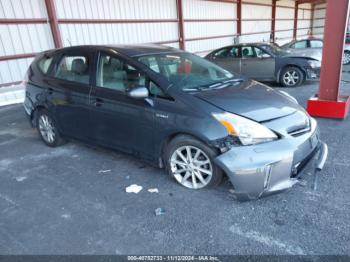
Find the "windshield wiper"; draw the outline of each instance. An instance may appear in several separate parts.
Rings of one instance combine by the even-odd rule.
[[[242,78],[236,78],[232,79],[223,81],[216,82],[212,84],[208,85],[195,86],[195,87],[188,88],[184,88],[183,91],[204,91],[208,90],[221,89],[229,86],[233,83],[239,83],[244,81],[244,79]]]

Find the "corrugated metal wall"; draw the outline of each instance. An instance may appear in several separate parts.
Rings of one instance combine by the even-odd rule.
[[[34,53],[53,48],[54,47],[49,25],[46,23],[39,23],[37,24],[0,24],[0,57],[9,56],[14,56],[22,54]],[[0,0],[0,19],[38,19],[42,18],[47,19],[46,11],[43,0]],[[23,59],[13,59],[4,61],[0,61],[0,84],[15,82],[21,80],[27,68],[31,62],[33,58],[27,58]]]
[[[178,36],[177,13],[175,0],[130,0],[126,1],[104,0],[56,0],[56,5],[58,20],[63,19],[60,27],[63,42],[65,46],[87,44],[106,44],[119,43],[117,44],[132,43],[171,42],[177,42]],[[85,19],[105,20],[105,23],[84,23]],[[173,20],[169,22],[147,22],[147,20]],[[81,21],[65,23],[64,19],[76,19]],[[122,20],[137,20],[143,20],[138,23],[129,23]],[[177,43],[171,46],[178,47]]]
[[[186,43],[186,50],[203,55],[209,51],[223,46],[232,44],[237,27],[236,22],[236,3],[220,2],[196,0],[185,1],[183,3],[184,28]],[[219,38],[209,39],[209,37],[224,36]]]
[[[272,0],[250,0],[248,1],[242,1],[242,33],[241,42],[256,42],[269,41],[270,37],[272,10]],[[260,4],[262,5],[254,5],[254,3]]]
[[[315,8],[313,20],[313,34],[315,37],[319,37],[322,38],[323,36],[325,19],[326,11],[325,6],[326,8],[326,4],[318,4],[320,5],[315,5]]]
[[[158,43],[172,46],[179,47],[179,26],[177,4],[177,0],[54,0],[62,41],[64,46],[83,44]],[[46,12],[45,0],[0,0],[0,19],[17,19],[18,23],[2,21],[0,25],[0,85],[21,80],[35,53],[49,49],[54,48],[52,35]],[[203,55],[214,49],[233,43],[237,33],[237,3],[233,0],[218,1],[202,0],[182,0],[183,6],[184,32],[186,50]],[[271,30],[272,0],[242,0],[241,42],[269,41]],[[294,1],[288,0],[277,1],[276,16],[276,38],[279,43],[291,40],[293,35]],[[311,11],[310,5],[302,5],[303,10],[299,10],[299,18],[298,27],[306,28],[310,26]],[[314,22],[315,27],[323,21],[315,19],[325,10],[316,10]],[[307,29],[300,29],[297,34],[301,37],[307,33]],[[29,23],[25,23],[25,19],[36,19]],[[319,29],[313,28],[318,33]]]

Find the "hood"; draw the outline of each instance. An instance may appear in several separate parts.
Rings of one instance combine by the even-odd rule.
[[[314,49],[316,50],[310,49],[288,49],[287,51],[286,49],[286,54],[283,56],[287,57],[304,58],[309,58],[314,59],[320,61],[322,61],[322,50]]]
[[[293,113],[300,109],[300,106],[287,96],[267,86],[252,80],[246,80],[237,85],[219,89],[199,92],[195,94],[196,97],[209,103],[225,111],[243,116],[256,121],[261,122],[285,116]]]

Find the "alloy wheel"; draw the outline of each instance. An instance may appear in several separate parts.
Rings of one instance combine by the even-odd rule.
[[[346,65],[350,63],[350,53],[349,52],[345,52],[343,56],[343,64]]]
[[[300,77],[297,71],[293,70],[291,70],[287,71],[283,76],[283,79],[284,83],[288,86],[293,86],[297,84],[300,78]]]
[[[52,144],[55,140],[55,130],[52,121],[47,115],[44,114],[39,117],[38,125],[39,123],[39,130],[42,137],[47,143]]]
[[[192,146],[182,146],[175,150],[171,156],[170,160],[171,170],[172,174],[179,183],[188,188],[195,189],[199,189],[204,187],[208,185],[213,175],[213,170],[210,158],[200,149],[196,147]]]

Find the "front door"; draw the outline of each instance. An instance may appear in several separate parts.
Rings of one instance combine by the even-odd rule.
[[[226,47],[217,51],[216,53],[212,55],[212,61],[222,67],[233,73],[241,74],[241,61],[239,51],[239,47],[235,47],[230,46],[232,47]]]
[[[266,51],[254,46],[243,46],[241,51],[242,55],[241,71],[242,75],[244,75],[257,80],[270,80],[274,79],[275,73],[275,58],[270,55]]]
[[[94,140],[98,143],[107,146],[120,149],[127,152],[136,154],[140,153],[145,156],[151,156],[154,152],[153,138],[154,124],[154,108],[144,99],[138,99],[132,98],[127,95],[128,90],[138,86],[146,86],[146,79],[145,75],[119,57],[108,53],[100,53],[98,60],[96,80],[90,96],[91,114],[92,130]]]

